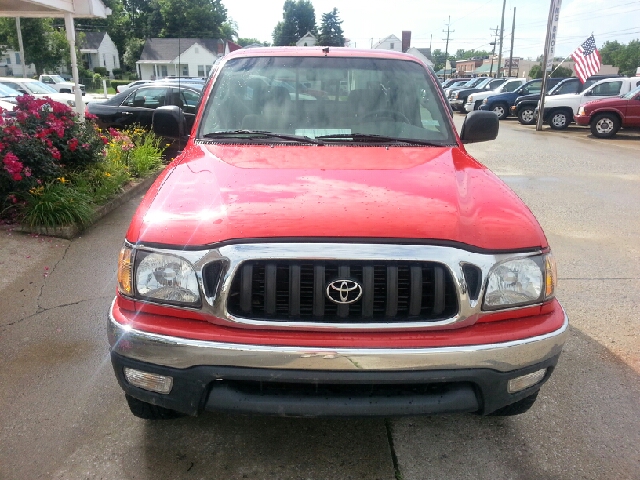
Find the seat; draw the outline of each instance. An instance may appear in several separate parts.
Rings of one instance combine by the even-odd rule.
[[[349,107],[349,114],[352,118],[359,119],[368,114],[377,111],[386,109],[386,98],[382,89],[355,89],[350,92],[347,98],[347,102]]]

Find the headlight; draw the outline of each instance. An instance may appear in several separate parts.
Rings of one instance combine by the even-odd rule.
[[[67,105],[71,107],[75,107],[75,101],[73,100],[67,100]]]
[[[453,96],[454,99],[458,99],[459,93],[460,92],[456,92]]]
[[[583,106],[580,106],[578,110],[578,115],[583,115],[585,114],[585,110]]]
[[[186,260],[176,255],[141,251],[137,251],[135,257],[135,296],[165,303],[189,306],[197,306],[200,302],[200,294],[196,274],[191,264]]]
[[[539,303],[554,296],[557,276],[555,264],[552,255],[543,255],[509,260],[495,266],[489,274],[483,306],[485,310],[493,310]]]
[[[488,103],[488,98],[485,98],[482,102],[483,105]]]
[[[468,99],[468,103],[474,102],[473,101],[473,96],[469,96]]]

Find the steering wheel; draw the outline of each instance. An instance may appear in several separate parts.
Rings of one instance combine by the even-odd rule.
[[[405,123],[411,124],[410,120],[403,114],[401,112],[389,110],[376,110],[366,114],[361,117],[361,122],[373,119],[391,119]]]

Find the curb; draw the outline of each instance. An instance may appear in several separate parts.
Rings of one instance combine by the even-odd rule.
[[[72,239],[84,230],[97,222],[102,218],[137,195],[146,192],[163,170],[160,170],[136,182],[132,182],[125,186],[123,192],[106,203],[97,207],[94,212],[94,216],[91,223],[83,227],[75,224],[57,227],[39,227],[17,226],[13,231],[25,233],[31,233],[68,239]]]

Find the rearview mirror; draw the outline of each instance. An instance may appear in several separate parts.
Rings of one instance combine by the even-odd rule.
[[[499,121],[498,117],[494,112],[477,110],[469,113],[464,120],[460,134],[460,138],[463,143],[476,143],[486,141],[493,140],[497,137],[499,129]]]

